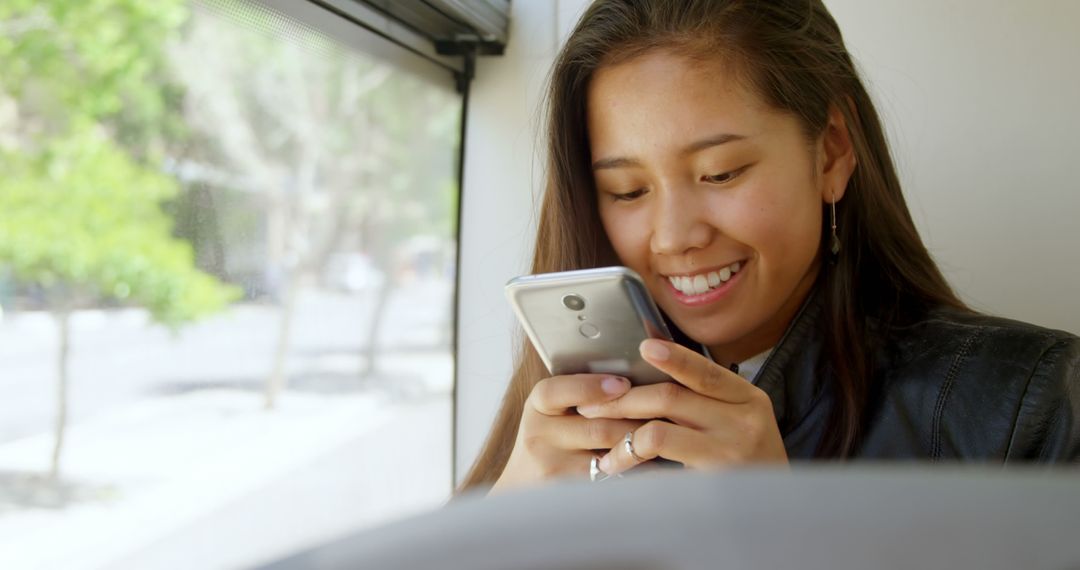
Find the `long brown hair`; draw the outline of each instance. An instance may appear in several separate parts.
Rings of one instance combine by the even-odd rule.
[[[869,345],[868,328],[886,329],[931,307],[944,305],[965,309],[940,272],[919,237],[904,200],[879,117],[845,47],[839,27],[820,0],[598,0],[586,10],[554,63],[547,96],[548,180],[542,202],[532,272],[539,273],[600,266],[618,262],[601,226],[590,164],[590,149],[586,123],[586,94],[590,79],[599,67],[614,65],[653,50],[663,49],[700,60],[722,58],[736,76],[774,108],[796,116],[810,141],[823,133],[831,106],[843,112],[858,163],[837,211],[842,253],[832,257],[826,211],[820,241],[822,268],[819,284],[824,290],[825,355],[837,398],[830,421],[817,454],[822,457],[845,457],[857,447],[870,391],[875,347]],[[512,377],[493,428],[479,456],[460,488],[491,484],[501,475],[514,444],[524,404],[535,383],[548,373],[528,340],[521,341]]]

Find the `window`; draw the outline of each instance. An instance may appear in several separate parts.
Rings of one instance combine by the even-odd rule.
[[[0,244],[0,567],[95,567],[101,565],[218,567],[258,563],[345,532],[439,505],[451,492],[452,333],[461,98],[450,73],[355,26],[351,42],[325,32],[317,23],[337,16],[297,1],[287,14],[249,0],[13,0],[0,8]]]

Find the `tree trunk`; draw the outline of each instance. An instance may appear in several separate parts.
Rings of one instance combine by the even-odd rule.
[[[278,339],[273,361],[272,371],[267,381],[265,393],[265,409],[271,409],[275,407],[278,395],[284,389],[287,358],[291,328],[300,281],[300,270],[291,270],[287,279]]]
[[[367,342],[362,352],[365,362],[364,368],[361,372],[361,378],[367,378],[376,372],[377,352],[377,340],[380,327],[388,302],[390,292],[393,290],[392,277],[388,274],[381,282],[372,318],[368,329]]]
[[[60,462],[66,428],[67,416],[68,366],[70,341],[70,310],[61,310],[56,316],[59,332],[59,339],[60,343],[57,363],[58,367],[55,433],[55,442],[51,460],[50,477],[54,481],[59,478]]]

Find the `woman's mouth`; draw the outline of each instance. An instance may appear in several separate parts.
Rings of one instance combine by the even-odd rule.
[[[667,280],[674,297],[682,304],[696,306],[714,301],[725,295],[739,281],[738,277],[745,267],[747,261],[741,260],[715,270],[689,275],[667,276]]]

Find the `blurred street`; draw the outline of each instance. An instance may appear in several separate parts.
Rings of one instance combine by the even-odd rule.
[[[246,390],[259,397],[272,367],[273,352],[279,330],[280,309],[272,305],[236,304],[226,312],[180,330],[175,337],[164,327],[150,324],[145,310],[80,311],[73,315],[70,363],[69,421],[76,423],[143,397],[215,388]],[[450,376],[427,375],[423,359],[449,355],[452,283],[432,280],[410,284],[391,292],[376,342],[379,373],[361,380],[362,349],[367,346],[375,295],[348,294],[315,289],[302,289],[298,299],[288,355],[288,388],[295,391],[331,394],[378,390],[420,394],[449,388]],[[58,325],[48,312],[17,313],[8,311],[0,323],[0,390],[5,395],[0,405],[0,444],[54,429]]]
[[[289,382],[275,410],[263,410],[263,384],[271,366],[279,316],[273,306],[241,305],[172,336],[137,310],[80,312],[73,321],[70,407],[72,411],[62,462],[60,487],[43,484],[53,443],[56,326],[48,314],[7,314],[0,326],[0,384],[8,395],[0,407],[0,568],[134,568],[244,567],[344,533],[438,506],[451,493],[451,397],[453,363],[449,343],[450,282],[418,282],[391,292],[378,336],[376,373],[361,379],[362,353],[373,310],[372,298],[305,289],[299,298],[289,353]]]

